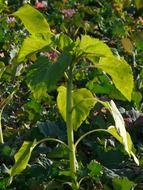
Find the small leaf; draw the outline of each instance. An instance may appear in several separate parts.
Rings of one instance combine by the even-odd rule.
[[[50,34],[48,38],[48,36],[42,36],[42,33],[41,35],[39,34],[37,35],[33,35],[26,38],[23,43],[18,54],[17,61],[17,62],[21,62],[25,60],[25,58],[33,53],[34,53],[46,47],[47,45],[48,47],[51,42],[50,36],[51,38]]]
[[[79,46],[81,53],[85,53],[91,55],[99,57],[101,56],[105,57],[106,56],[111,56],[113,55],[109,47],[102,41],[98,39],[90,37],[91,36],[86,35],[82,35],[81,38],[81,40]]]
[[[128,38],[123,38],[121,41],[122,44],[124,49],[127,53],[132,54],[134,47],[133,49],[133,45],[130,39]]]
[[[34,148],[36,144],[36,141],[32,142],[25,141],[18,152],[16,153],[14,157],[15,159],[15,163],[10,170],[10,175],[11,177],[21,173],[26,167],[28,163],[31,156],[32,151]]]
[[[76,131],[87,117],[88,116],[91,109],[92,109],[96,102],[91,92],[88,90],[84,88],[82,88],[77,90],[76,90],[72,92],[72,108],[71,112],[72,116],[72,124],[75,131]],[[67,91],[65,87],[63,86],[62,86],[58,88],[58,92],[57,103],[59,110],[65,122],[66,122],[66,91]]]
[[[101,58],[99,64],[96,64],[96,67],[101,69],[105,71],[106,73],[110,75],[116,87],[129,101],[131,100],[131,96],[134,84],[133,83],[133,76],[131,68],[124,59],[118,59],[112,56],[113,57],[107,57],[103,58],[103,57]]]
[[[92,177],[97,177],[95,178],[101,177],[103,173],[103,169],[102,165],[95,160],[92,160],[88,165],[87,167],[90,171],[89,175]]]
[[[71,38],[68,36],[62,33],[55,36],[55,42],[59,49],[64,50],[68,50],[69,48],[73,46],[73,42]]]
[[[49,25],[46,20],[41,13],[31,6],[27,4],[23,5],[25,6],[22,6],[19,10],[12,14],[15,16],[19,17],[25,26],[28,31],[32,34],[41,33],[51,33]]]

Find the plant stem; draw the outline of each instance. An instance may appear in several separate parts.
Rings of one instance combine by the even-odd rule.
[[[64,142],[60,140],[55,138],[51,138],[47,137],[48,138],[45,138],[41,140],[36,143],[36,146],[46,141],[52,141],[57,142],[63,145],[68,149],[69,149],[68,145],[64,143]]]
[[[70,171],[72,182],[72,189],[78,189],[78,184],[76,178],[76,157],[74,141],[74,132],[73,130],[71,113],[72,109],[72,66],[70,66],[70,67],[67,74],[68,74],[67,88],[66,103],[66,119],[67,131],[68,141],[68,145],[70,150],[69,154],[70,166]]]
[[[108,132],[108,130],[104,129],[96,129],[92,130],[88,132],[87,132],[78,139],[75,144],[75,148],[76,150],[77,146],[80,142],[81,141],[87,136],[93,133],[98,132],[102,132],[100,131],[104,132]]]

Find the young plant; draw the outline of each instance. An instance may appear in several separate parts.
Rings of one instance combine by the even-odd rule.
[[[32,92],[34,97],[39,100],[53,90],[57,89],[58,93],[57,100],[57,106],[66,124],[67,130],[67,144],[59,140],[60,139],[48,138],[44,139],[38,142],[24,142],[21,148],[15,156],[15,163],[9,171],[10,177],[12,177],[22,172],[26,167],[30,158],[32,150],[40,143],[48,140],[52,140],[65,145],[69,149],[70,172],[72,187],[75,190],[79,189],[79,184],[76,176],[78,167],[76,155],[76,150],[77,146],[82,139],[93,132],[103,131],[112,134],[119,142],[123,144],[128,154],[133,157],[138,165],[138,161],[134,153],[132,142],[129,134],[126,132],[124,122],[122,117],[113,101],[109,102],[102,102],[97,98],[85,87],[78,89],[74,81],[75,74],[85,69],[100,69],[110,76],[117,89],[121,92],[126,99],[130,101],[133,88],[133,78],[131,68],[124,59],[115,57],[109,47],[105,43],[98,39],[86,35],[82,35],[74,41],[68,36],[64,34],[53,34],[50,29],[49,25],[43,15],[29,5],[25,5],[12,15],[20,18],[29,33],[29,37],[26,37],[19,51],[17,58],[18,63],[24,62],[34,54],[40,51],[53,51],[57,53],[57,58],[52,62],[49,60],[38,59],[29,70],[26,78],[28,86]],[[96,129],[87,133],[82,136],[75,142],[74,137],[74,132],[78,130],[81,125],[87,118],[91,110],[97,102],[99,102],[109,109],[115,121],[115,127],[111,126],[107,130],[103,129]],[[81,66],[80,70],[78,69],[78,65],[82,59],[86,62],[86,66]],[[64,81],[61,85],[57,86],[64,76]]]

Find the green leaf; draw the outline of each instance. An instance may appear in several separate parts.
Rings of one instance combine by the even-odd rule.
[[[138,91],[133,91],[132,96],[132,101],[134,102],[134,106],[138,108],[140,108],[140,105],[142,104],[140,104],[142,100],[142,93]]]
[[[135,5],[137,9],[143,8],[143,1],[141,0],[135,0]]]
[[[66,97],[67,91],[66,87],[62,86],[61,85],[58,89],[57,104],[59,111],[63,118],[66,123]]]
[[[51,42],[51,35],[47,36],[49,35],[45,35],[44,37],[44,34],[36,34],[38,35],[33,35],[26,38],[23,43],[18,54],[17,61],[17,62],[21,62],[25,60],[25,58],[33,53],[34,53],[46,47],[47,45],[48,47]]]
[[[143,32],[141,31],[137,31],[139,32],[135,32],[133,35],[133,40],[135,43],[137,49],[139,50],[143,50]]]
[[[116,87],[129,101],[131,100],[131,96],[134,84],[133,83],[133,76],[131,68],[124,59],[118,59],[112,56],[113,57],[107,57],[101,58],[99,64],[96,64],[96,67],[101,69],[105,71],[106,73],[110,75]]]
[[[80,88],[82,89],[75,90],[73,93],[73,99],[72,116],[72,121],[74,129],[75,130],[77,130],[83,122],[87,117],[88,116],[90,111],[94,106],[96,101],[95,100],[92,94],[89,90],[85,88]]]
[[[81,54],[84,53],[84,54],[88,54],[92,56],[96,56],[99,57],[103,56],[103,57],[107,56],[111,56],[113,55],[109,47],[102,41],[98,39],[90,37],[91,36],[86,35],[82,35],[81,38],[81,40],[79,46]]]
[[[25,141],[18,152],[16,153],[14,157],[15,159],[15,163],[10,170],[10,175],[11,177],[21,173],[26,167],[28,163],[31,156],[32,151],[34,148],[36,144],[36,141],[32,142]]]
[[[122,139],[122,141],[124,145],[125,149],[128,153],[129,154],[130,154],[129,145],[127,140],[127,136],[125,127],[125,123],[123,118],[116,106],[114,102],[112,100],[109,104],[110,111],[113,117],[115,122],[115,126],[117,131],[121,137]]]
[[[128,38],[123,38],[121,41],[123,47],[125,51],[126,52],[130,54],[132,54],[134,50],[133,44],[132,43],[130,39]]]
[[[119,138],[116,140],[118,140],[124,145],[125,149],[130,156],[131,154],[133,158],[137,165],[139,165],[139,162],[134,153],[135,152],[135,148],[134,147],[130,136],[129,133],[126,132],[124,119],[123,118],[116,106],[114,102],[112,100],[109,105],[110,109],[110,111],[114,119],[115,123],[116,130],[122,139],[122,140],[121,142]],[[117,134],[116,137],[114,138],[117,138]]]
[[[2,13],[7,7],[6,2],[2,0],[0,2],[0,13]]]
[[[67,50],[71,48],[72,46],[73,48],[73,42],[71,38],[65,34],[62,33],[55,36],[55,42],[59,49],[63,50]]]
[[[108,94],[108,95],[110,99],[114,99],[119,100],[126,101],[126,99],[121,93],[115,86],[112,81],[106,74],[101,71],[102,73],[102,75],[95,75],[97,76],[93,78],[95,79],[88,81],[90,82],[87,82],[86,86],[91,92],[97,94],[95,95],[100,94]]]
[[[71,112],[72,116],[72,124],[75,131],[76,131],[87,117],[88,116],[91,109],[92,109],[96,102],[92,94],[89,90],[85,88],[80,88],[82,89],[78,89],[72,92],[72,108]],[[59,110],[65,122],[66,122],[66,91],[67,91],[65,87],[63,86],[62,86],[58,88],[58,92],[57,103]]]
[[[47,96],[47,91],[51,91],[56,88],[56,85],[59,80],[63,77],[65,71],[71,62],[72,58],[71,54],[64,52],[66,53],[61,54],[58,59],[56,63],[50,63],[47,58],[43,60],[43,58],[38,59],[37,61],[31,68],[27,75],[27,83],[33,94],[36,99],[40,99],[46,96]]]
[[[114,126],[110,126],[109,128],[108,126],[107,132],[109,132],[115,139],[116,137],[116,141],[117,139],[122,145],[123,143],[122,138],[118,133],[115,127]]]
[[[39,99],[38,100],[47,96],[47,77],[49,72],[49,68],[51,65],[51,64],[46,57],[39,57],[37,61],[32,65],[28,72],[26,77],[26,81],[28,86],[32,92],[35,99]]]
[[[131,190],[135,185],[135,183],[131,181],[126,177],[118,178],[117,177],[112,179],[113,187],[114,190]]]
[[[12,182],[13,178],[11,177],[5,177],[1,179],[0,180],[0,189],[3,190],[7,190],[7,188]]]
[[[103,169],[102,165],[95,160],[92,160],[88,165],[87,167],[90,171],[89,175],[92,177],[95,177],[97,179],[102,176],[103,172]]]
[[[19,10],[12,14],[15,16],[19,17],[25,26],[28,31],[32,34],[41,33],[51,33],[49,25],[46,20],[41,13],[31,6],[27,4],[24,5],[24,6],[19,9]]]

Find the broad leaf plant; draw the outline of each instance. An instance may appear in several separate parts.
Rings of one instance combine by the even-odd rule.
[[[67,35],[62,33],[56,34],[52,32],[48,23],[44,17],[40,12],[29,5],[27,3],[12,15],[18,17],[24,25],[29,34],[24,40],[17,56],[14,60],[19,64],[23,64],[38,52],[51,51],[55,52],[57,54],[57,58],[53,61],[46,59],[38,58],[33,64],[27,74],[26,79],[27,84],[33,95],[36,99],[40,100],[50,92],[57,89],[58,94],[57,97],[57,105],[59,112],[66,124],[67,130],[67,143],[58,139],[50,138],[46,138],[40,141],[28,142],[23,142],[23,144],[19,151],[15,155],[15,163],[9,170],[10,179],[9,184],[13,177],[21,173],[26,167],[29,161],[33,149],[42,142],[50,140],[61,143],[67,147],[69,155],[70,174],[72,189],[76,190],[79,189],[79,184],[76,176],[78,165],[76,154],[77,154],[77,146],[81,140],[92,133],[101,131],[106,132],[114,136],[124,147],[129,156],[132,156],[137,165],[139,162],[135,155],[133,144],[129,134],[126,130],[124,121],[113,100],[103,102],[90,92],[91,91],[84,87],[78,89],[74,83],[74,77],[77,72],[81,72],[85,69],[97,69],[101,70],[109,76],[116,87],[129,102],[131,99],[133,87],[133,77],[131,68],[125,60],[121,57],[116,57],[108,46],[102,41],[87,35],[82,35],[73,40]],[[78,130],[82,124],[87,118],[91,110],[97,102],[100,103],[108,109],[112,115],[116,124],[106,129],[95,129],[84,134],[75,143],[74,136],[74,132]],[[86,67],[85,65],[79,69],[78,65],[83,59],[86,63]],[[1,140],[3,143],[3,136]],[[0,135],[2,136],[2,130]]]

